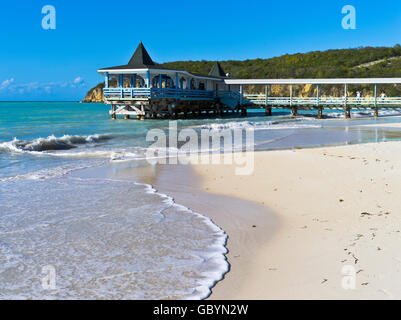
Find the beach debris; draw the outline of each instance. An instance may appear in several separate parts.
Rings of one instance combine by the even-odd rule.
[[[277,271],[279,269],[275,268],[270,268],[267,270],[272,271]]]
[[[378,252],[379,251],[381,251],[383,250],[379,247],[377,247]]]
[[[372,214],[367,212],[362,212],[361,215],[362,217],[367,216],[372,216]]]
[[[322,284],[326,283],[328,280],[329,279],[322,279],[324,280],[320,283]]]
[[[354,254],[352,254],[352,256],[354,259],[355,260],[355,264],[357,264],[359,260],[357,257],[356,258]]]
[[[362,286],[366,286],[370,283],[366,282],[361,284]]]
[[[344,199],[339,199],[339,202],[344,202]]]
[[[256,228],[257,226],[256,225],[252,225],[252,228]]]
[[[306,226],[301,227],[301,229],[307,229],[309,227],[305,225]]]
[[[359,270],[355,273],[360,274],[358,273],[365,271],[362,269]]]
[[[346,259],[344,260],[342,260],[341,263],[344,263],[348,260]]]

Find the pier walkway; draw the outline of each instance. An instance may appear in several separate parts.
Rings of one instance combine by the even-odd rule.
[[[344,110],[347,119],[351,117],[350,109],[370,109],[374,110],[374,115],[379,117],[379,110],[388,109],[397,109],[401,108],[401,97],[389,97],[379,95],[378,89],[379,85],[390,84],[394,85],[401,84],[401,78],[349,78],[347,79],[226,79],[225,83],[231,87],[235,87],[240,93],[240,99],[239,104],[243,109],[266,108],[266,115],[271,115],[271,108],[286,109],[291,109],[292,114],[296,115],[298,110],[309,110],[318,109],[318,118],[323,118],[323,109],[331,109]],[[372,85],[373,93],[372,97],[363,96],[359,97],[354,96],[350,97],[348,91],[349,85]],[[344,86],[344,93],[342,97],[329,97],[321,95],[321,87],[324,85],[339,85]],[[307,85],[315,86],[316,97],[299,97],[294,94],[294,86],[304,86]],[[272,85],[289,86],[290,95],[287,97],[274,97],[272,94]],[[265,85],[265,94],[246,94],[244,89],[250,85]]]

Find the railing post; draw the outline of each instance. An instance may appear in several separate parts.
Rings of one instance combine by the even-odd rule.
[[[290,85],[290,105],[292,108],[292,104],[293,96],[292,98],[293,94],[293,85]]]
[[[377,103],[377,84],[375,84],[374,87],[374,97],[375,95],[374,104],[374,115],[376,118],[380,115],[379,114]]]
[[[110,73],[106,72],[105,77],[105,88],[109,88],[109,74]]]
[[[136,87],[136,74],[134,74],[133,76],[132,74],[131,81],[131,87],[134,88]]]
[[[150,88],[150,72],[151,71],[147,70],[146,77],[146,81],[145,86],[148,88]]]
[[[265,106],[269,105],[268,104],[268,88],[266,84],[265,86]]]
[[[242,105],[243,101],[243,87],[244,86],[240,85],[240,105]]]

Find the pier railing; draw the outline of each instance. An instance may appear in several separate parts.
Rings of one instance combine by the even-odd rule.
[[[401,107],[401,97],[388,97],[384,98],[378,97],[363,97],[359,98],[355,97],[266,97],[266,95],[245,94],[243,97],[243,104],[267,105],[272,106],[320,106],[324,107],[337,106],[353,106],[370,107],[374,106],[389,107]]]
[[[296,106],[317,107],[364,107],[368,108],[373,107],[401,107],[401,97],[388,97],[384,98],[378,97],[307,97],[267,97],[263,94],[246,94],[242,95],[238,92],[230,91],[218,91],[198,90],[167,88],[104,88],[104,95],[106,99],[126,100],[145,99],[170,99],[193,100],[212,100],[219,99],[224,103],[233,108],[238,105],[248,105],[286,107]]]
[[[182,89],[166,88],[103,88],[105,99],[121,99],[126,100],[142,98],[163,98],[168,99],[199,100],[211,100],[215,99],[215,91],[199,90]]]

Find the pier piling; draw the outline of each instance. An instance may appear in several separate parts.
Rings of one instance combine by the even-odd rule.
[[[346,119],[350,119],[351,117],[351,108],[350,107],[346,107],[346,116],[345,114],[346,118]]]
[[[318,119],[323,119],[323,107],[319,107],[318,110]]]
[[[112,106],[111,118],[114,120],[116,119],[116,111],[115,113],[116,109],[116,108],[114,104]]]

